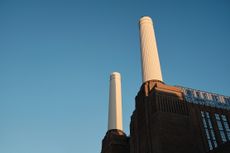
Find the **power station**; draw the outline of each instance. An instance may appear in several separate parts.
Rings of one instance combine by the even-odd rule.
[[[202,91],[181,86],[171,86],[164,83],[162,76],[155,35],[152,21],[150,17],[146,16],[141,18],[139,22],[142,71],[142,84],[135,98],[135,109],[131,115],[130,130],[130,135],[128,136],[123,132],[122,123],[122,105],[121,82],[121,75],[117,72],[113,72],[110,77],[109,107],[108,130],[102,141],[102,148],[101,153],[230,153],[230,129],[229,125],[230,117],[230,97],[209,92]]]

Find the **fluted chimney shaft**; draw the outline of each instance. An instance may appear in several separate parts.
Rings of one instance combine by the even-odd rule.
[[[139,22],[140,27],[140,35],[141,51],[142,69],[142,81],[143,83],[150,80],[156,80],[164,82],[163,81],[162,76],[160,63],[158,53],[157,47],[154,30],[153,27],[153,23],[150,17],[144,16],[146,17],[142,17]]]
[[[110,84],[109,101],[109,109],[108,126],[108,130],[116,129],[121,130],[123,130],[122,123],[122,103],[121,86],[121,78],[120,73],[116,72],[113,72],[110,76]]]

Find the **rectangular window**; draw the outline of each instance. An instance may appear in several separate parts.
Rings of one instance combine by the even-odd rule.
[[[203,124],[205,128],[207,128],[207,124],[205,118],[201,119],[203,120]]]
[[[208,94],[204,93],[203,94],[204,99],[208,99],[207,95]]]
[[[227,141],[225,135],[224,131],[220,131],[220,134],[223,142],[226,142]]]
[[[208,118],[208,124],[210,129],[214,128],[212,126],[212,124],[210,118]]]
[[[221,117],[223,121],[227,121],[227,119],[225,115],[221,115]]]
[[[224,97],[225,103],[230,104],[230,98]]]
[[[212,140],[208,140],[209,149],[212,150],[213,148],[211,141]]]
[[[224,127],[227,139],[230,140],[230,130],[229,125],[227,120],[226,115],[221,115],[221,116],[223,123],[223,127]]]
[[[215,139],[213,142],[214,144],[215,149],[217,147],[217,143]]]
[[[229,125],[227,119],[225,115],[220,115],[216,113],[215,112],[215,116],[217,124],[219,131],[222,141],[222,142],[226,142],[228,138],[229,141],[230,139],[230,132]]]
[[[224,122],[224,124],[225,130],[230,132],[229,126],[227,122]]]
[[[219,114],[216,114],[215,112],[215,116],[216,120],[220,120]]]
[[[205,116],[204,112],[202,110],[201,112],[202,118],[206,117]]]
[[[197,98],[201,98],[200,93],[198,91],[196,92]]]
[[[206,112],[206,117],[209,118],[210,118],[210,116],[208,112]]]
[[[217,119],[217,125],[219,130],[222,131],[223,131],[223,127],[221,121],[218,121]]]
[[[218,101],[218,96],[214,95],[212,95],[212,98],[213,100],[218,102],[219,100]]]
[[[230,132],[227,132],[227,135],[229,141],[230,139]]]
[[[205,129],[206,135],[208,140],[209,138],[210,140],[210,137],[208,129]]]
[[[186,90],[186,92],[189,97],[193,97],[193,95],[191,91],[190,90]]]
[[[212,130],[210,130],[211,134],[213,140],[216,140],[215,137],[214,131]]]
[[[217,143],[215,136],[214,129],[213,131],[213,126],[211,121],[209,112],[205,112],[201,111],[201,115],[204,129],[206,137],[208,144],[209,150],[213,150],[212,149],[217,147],[218,146]]]

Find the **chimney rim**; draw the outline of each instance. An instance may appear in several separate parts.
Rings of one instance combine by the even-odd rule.
[[[145,23],[143,22],[148,22],[153,23],[153,22],[150,16],[142,16],[139,21],[140,24]]]
[[[118,72],[112,72],[110,75],[110,80],[117,78],[115,79],[120,79],[121,78],[121,74]]]

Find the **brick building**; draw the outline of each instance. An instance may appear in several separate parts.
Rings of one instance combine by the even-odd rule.
[[[130,130],[130,136],[128,136],[120,129],[113,128],[108,130],[102,142],[102,149],[101,153],[218,153],[230,153],[230,97],[208,92],[193,89],[180,86],[171,86],[164,83],[162,78],[158,54],[152,22],[151,18],[147,17],[142,17],[140,21],[141,57],[142,55],[142,76],[143,82],[139,91],[135,99],[135,109],[131,117]]]

